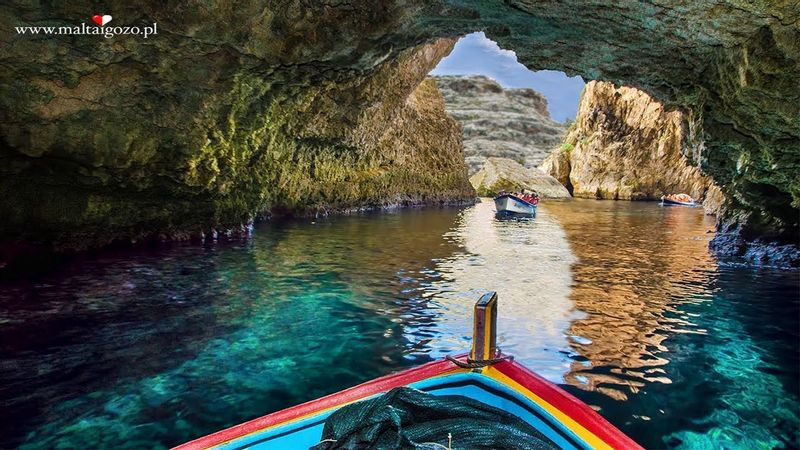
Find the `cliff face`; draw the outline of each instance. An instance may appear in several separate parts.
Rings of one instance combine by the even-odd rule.
[[[0,225],[5,240],[51,242],[58,248],[80,248],[102,245],[116,239],[181,239],[206,236],[225,230],[240,232],[255,215],[274,212],[306,213],[349,208],[469,201],[475,196],[468,180],[459,125],[445,113],[443,100],[432,81],[423,78],[452,48],[453,40],[443,39],[408,49],[359,78],[337,70],[322,77],[314,67],[275,68],[268,76],[226,67],[247,57],[222,47],[195,68],[164,68],[154,75],[152,67],[125,58],[153,58],[140,48],[120,52],[110,48],[102,56],[115,60],[85,68],[65,67],[50,80],[38,73],[25,80],[6,72],[3,86],[18,87],[19,95],[2,95],[3,110],[0,179],[0,206],[4,219]],[[36,54],[45,42],[20,39],[19,45]]]
[[[581,99],[576,120],[561,146],[554,151],[542,165],[542,169],[555,177],[571,190],[574,196],[587,198],[633,200],[654,200],[665,194],[686,193],[699,200],[703,200],[714,185],[712,180],[701,173],[684,154],[684,119],[680,111],[665,111],[664,107],[644,92],[631,88],[615,88],[611,83],[594,81],[587,84]]]
[[[797,75],[800,70],[800,12],[792,2],[754,2],[735,0],[703,0],[676,5],[670,0],[588,4],[579,0],[543,3],[524,0],[285,1],[263,0],[189,2],[131,1],[113,7],[114,27],[158,23],[157,36],[124,36],[19,34],[17,26],[77,26],[97,12],[95,1],[37,2],[14,0],[0,4],[0,159],[0,231],[4,240],[58,242],[69,247],[88,238],[101,242],[150,234],[174,236],[242,223],[263,210],[313,205],[358,206],[398,199],[462,198],[470,191],[462,165],[442,159],[434,141],[423,150],[397,150],[418,131],[448,128],[447,119],[423,121],[408,98],[448,48],[435,40],[481,30],[533,69],[551,69],[640,88],[670,107],[683,107],[701,166],[720,184],[726,197],[725,228],[742,236],[797,242],[800,199],[800,109]]]
[[[464,151],[470,174],[479,171],[488,157],[500,157],[514,160],[526,167],[535,167],[539,165],[554,146],[560,143],[566,130],[566,126],[551,119],[547,107],[547,101],[543,95],[531,89],[505,89],[492,79],[482,76],[457,77],[453,76],[436,77],[437,84],[444,97],[446,111],[460,123],[463,129]]]

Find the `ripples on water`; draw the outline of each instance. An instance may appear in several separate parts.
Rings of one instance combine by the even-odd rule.
[[[792,448],[800,445],[798,411],[800,285],[797,272],[750,269],[719,264],[706,250],[713,221],[694,209],[660,207],[652,203],[576,201],[544,203],[536,220],[502,221],[495,219],[491,202],[462,210],[431,210],[263,224],[249,241],[202,246],[182,245],[110,254],[72,263],[43,280],[0,286],[0,447],[49,448],[125,448],[164,447],[400,369],[469,348],[472,303],[483,290],[497,290],[500,297],[499,346],[593,406],[647,448]]]

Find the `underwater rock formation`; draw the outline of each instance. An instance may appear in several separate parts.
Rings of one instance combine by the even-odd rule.
[[[17,0],[0,4],[0,64],[0,207],[3,239],[71,247],[150,235],[173,237],[238,225],[267,210],[325,207],[353,207],[405,200],[460,199],[470,193],[462,163],[447,158],[457,151],[445,144],[459,138],[442,134],[447,119],[427,121],[409,109],[408,98],[450,46],[435,39],[482,30],[531,69],[552,69],[642,89],[669,107],[681,107],[685,113],[697,163],[720,185],[726,198],[722,221],[740,236],[797,244],[800,216],[800,88],[800,12],[792,2],[751,2],[736,0],[702,0],[678,5],[669,0],[589,3],[577,0],[545,3],[524,0],[292,1],[176,2],[167,7],[153,0],[140,0],[114,6],[112,25],[129,26],[158,23],[157,36],[127,36],[19,34],[17,26],[78,26],[96,12],[93,1],[37,2]],[[438,137],[420,150],[399,143],[435,129]]]
[[[495,81],[484,76],[436,76],[436,83],[444,98],[446,111],[460,123],[463,129],[464,151],[470,175],[479,171],[488,157],[510,158],[528,168],[538,166],[554,147],[560,143],[567,129],[566,125],[555,121],[549,116],[546,97],[532,89],[505,89]]]
[[[624,200],[655,200],[666,194],[686,193],[701,202],[714,184],[710,177],[706,176],[684,156],[684,121],[680,111],[665,111],[663,106],[645,93],[636,89],[624,87],[617,89],[611,83],[594,81],[587,84],[582,95],[576,119],[562,145],[553,152],[542,165],[542,170],[552,175],[570,189],[573,197]]]
[[[536,191],[543,198],[569,198],[570,194],[558,180],[536,168],[527,168],[513,160],[506,158],[489,157],[481,170],[472,176],[470,180],[478,195],[486,197],[496,195],[502,191],[520,191],[524,189]]]

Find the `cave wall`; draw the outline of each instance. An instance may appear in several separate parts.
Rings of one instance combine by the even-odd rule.
[[[181,239],[206,236],[220,231],[241,232],[257,214],[285,213],[300,214],[369,207],[468,201],[475,195],[468,181],[459,125],[444,112],[444,103],[433,82],[422,82],[428,73],[454,46],[452,39],[421,40],[398,50],[361,46],[358,40],[370,38],[364,22],[343,31],[348,21],[371,19],[382,33],[407,12],[401,8],[377,8],[372,18],[335,8],[268,9],[256,2],[226,12],[224,3],[206,9],[186,6],[179,21],[154,2],[113,12],[116,21],[138,13],[129,23],[159,22],[160,34],[149,38],[84,36],[33,37],[12,35],[2,61],[17,72],[2,72],[0,103],[0,207],[4,217],[0,229],[5,240],[52,243],[63,249],[93,247],[121,239]],[[66,23],[49,17],[73,17],[78,24],[92,8],[61,4],[25,9],[20,1],[15,9],[6,5],[4,29],[16,24]],[[259,16],[261,23],[248,23],[244,18]]]
[[[687,115],[698,164],[722,186],[727,199],[723,222],[727,228],[744,230],[743,235],[797,242],[800,199],[799,11],[791,1],[700,0],[696,1],[646,0],[613,3],[570,0],[327,1],[323,0],[168,1],[138,0],[113,7],[114,25],[158,24],[158,35],[145,39],[133,36],[22,36],[13,31],[19,25],[78,25],[97,12],[95,3],[13,0],[0,5],[1,64],[0,81],[0,208],[5,219],[0,230],[5,237],[56,240],[71,246],[77,241],[159,233],[172,236],[241,223],[266,210],[316,205],[357,206],[403,198],[462,198],[470,191],[460,165],[439,155],[455,156],[453,136],[445,135],[445,150],[423,139],[427,152],[401,144],[416,135],[414,125],[441,133],[451,127],[446,119],[425,120],[411,110],[426,102],[409,98],[428,70],[447,52],[435,39],[482,30],[531,69],[553,69],[643,89],[670,107],[682,107]],[[418,178],[425,170],[438,173]]]
[[[462,17],[457,23],[479,21],[489,37],[516,52],[519,61],[532,69],[558,69],[590,79],[611,81],[618,86],[630,86],[645,91],[670,108],[681,108],[688,116],[690,144],[696,147],[695,162],[720,185],[726,198],[719,227],[728,234],[797,245],[800,240],[800,94],[800,9],[791,1],[698,0],[694,1],[655,0],[622,2],[548,1],[516,0],[507,1],[469,0],[455,2]]]
[[[705,205],[708,212],[717,214],[719,207],[718,188],[710,177],[704,175],[690,159],[694,149],[685,143],[687,124],[681,111],[666,111],[662,105],[647,94],[637,89],[626,87],[617,88],[612,83],[592,81],[587,84],[582,94],[576,118],[562,144],[553,150],[540,168],[570,188],[574,197],[621,200],[656,200],[665,194],[686,193]]]

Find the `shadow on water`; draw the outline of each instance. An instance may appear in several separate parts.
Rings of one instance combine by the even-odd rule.
[[[485,289],[499,291],[499,346],[551,380],[562,384],[648,448],[727,448],[798,447],[798,408],[800,301],[797,273],[719,265],[706,250],[714,222],[697,209],[660,207],[651,202],[544,201],[535,220],[496,219],[491,201],[463,209],[437,209],[261,224],[249,240],[201,246],[181,245],[121,252],[69,263],[59,272],[36,281],[0,284],[0,448],[158,448],[174,445],[206,433],[470,347],[472,304]]]
[[[0,291],[0,345],[3,355],[0,392],[2,441],[1,446],[90,448],[136,448],[172,445],[258,415],[330,393],[358,382],[427,360],[424,354],[408,354],[414,343],[405,339],[401,327],[408,321],[415,326],[428,320],[407,314],[419,300],[402,295],[436,258],[451,254],[455,247],[441,241],[458,210],[430,210],[263,225],[251,240],[203,247],[186,245],[112,255],[92,261],[82,261],[37,284],[4,285]]]

